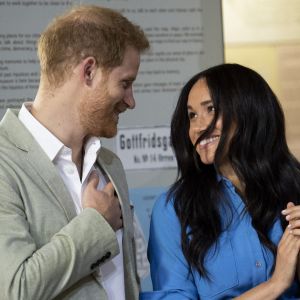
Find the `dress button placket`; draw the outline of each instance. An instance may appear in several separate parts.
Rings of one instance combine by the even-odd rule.
[[[262,266],[262,265],[260,261],[256,261],[255,264],[256,267],[259,268]]]

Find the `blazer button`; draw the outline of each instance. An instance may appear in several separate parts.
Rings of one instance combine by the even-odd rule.
[[[112,253],[108,251],[99,261],[101,262],[99,263],[103,262],[109,258],[110,258],[111,254]]]
[[[95,269],[97,267],[102,263],[109,258],[110,258],[111,254],[111,252],[109,251],[100,259],[99,259],[94,263],[90,266],[91,270]]]
[[[95,264],[94,262],[90,267],[91,270],[95,269],[97,266],[96,262]]]
[[[111,252],[109,251],[105,254],[104,258],[105,256],[105,260],[106,259],[110,258],[111,254]]]

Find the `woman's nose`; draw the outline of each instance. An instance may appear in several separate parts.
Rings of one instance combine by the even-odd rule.
[[[211,122],[211,120],[200,115],[198,115],[196,119],[192,122],[191,123],[191,127],[197,132],[202,132],[207,129]]]

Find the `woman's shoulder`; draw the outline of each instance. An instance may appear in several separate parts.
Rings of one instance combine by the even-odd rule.
[[[159,195],[156,200],[154,205],[153,210],[157,211],[161,211],[161,210],[165,211],[165,210],[169,211],[170,210],[174,210],[174,202],[173,198],[169,196],[168,192],[166,191]]]
[[[170,244],[169,238],[170,240],[171,238],[173,242],[177,241],[179,245],[181,228],[179,220],[175,211],[173,199],[168,197],[168,193],[162,193],[157,199],[152,210],[151,216],[150,229],[150,237],[149,241],[153,242],[154,240],[158,241],[159,240],[161,244],[167,242]]]
[[[160,194],[156,200],[152,210],[152,219],[161,218],[172,218],[176,217],[176,213],[174,207],[174,201],[172,197],[169,197],[168,192],[163,192],[165,193]]]

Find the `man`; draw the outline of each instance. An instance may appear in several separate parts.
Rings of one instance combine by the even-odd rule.
[[[136,77],[140,62],[140,53],[149,47],[148,41],[141,29],[113,10],[89,5],[77,7],[52,22],[39,39],[38,52],[41,68],[40,84],[34,103],[24,103],[20,111],[8,110],[0,125],[0,299],[36,300],[45,299],[124,299],[131,300],[138,299],[139,283],[136,267],[133,234],[133,217],[128,198],[128,190],[124,172],[120,161],[113,153],[102,147],[98,137],[110,138],[116,134],[119,114],[135,106],[132,89],[132,84]]]

